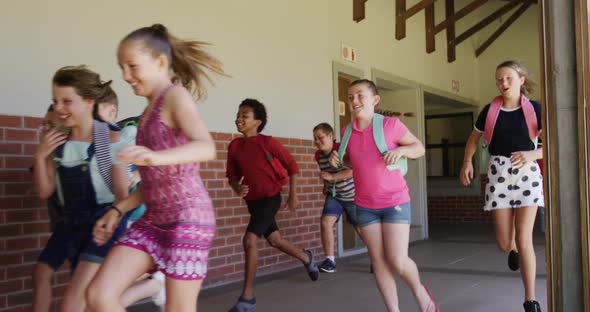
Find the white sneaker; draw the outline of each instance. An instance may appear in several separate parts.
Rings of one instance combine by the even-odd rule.
[[[158,271],[153,274],[152,275],[152,279],[158,281],[161,285],[162,286],[159,292],[153,296],[152,297],[154,304],[162,308],[165,305],[166,301],[165,276],[162,272]]]

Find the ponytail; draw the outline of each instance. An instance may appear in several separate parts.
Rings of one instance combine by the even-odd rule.
[[[208,72],[213,72],[220,75],[226,75],[219,60],[204,50],[204,46],[208,45],[208,43],[190,40],[183,40],[176,37],[171,34],[163,24],[154,24],[153,26],[140,28],[132,32],[123,39],[121,43],[138,40],[150,51],[153,57],[157,57],[161,55],[165,55],[169,61],[171,69],[173,73],[172,81],[175,83],[180,83],[200,99],[206,97],[206,89],[204,85],[204,80],[208,80],[212,85],[213,82]]]

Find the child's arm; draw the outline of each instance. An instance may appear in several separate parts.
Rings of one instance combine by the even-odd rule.
[[[56,186],[56,170],[52,160],[50,157],[51,153],[60,145],[66,142],[67,138],[66,135],[59,131],[54,130],[50,130],[46,132],[42,132],[42,137],[34,156],[35,161],[34,168],[34,182],[41,199],[46,200],[55,192]]]
[[[155,166],[190,163],[195,162],[202,162],[214,159],[216,154],[216,150],[215,143],[199,113],[195,104],[189,93],[184,87],[174,86],[166,93],[163,105],[162,118],[164,123],[174,128],[179,128],[188,139],[188,143],[164,150],[154,151],[142,146],[132,146],[124,148],[117,154],[122,161],[138,165]]]
[[[298,208],[300,204],[296,188],[296,184],[297,185],[296,181],[298,177],[298,174],[294,174],[289,176],[289,196],[285,205],[285,209],[288,209],[293,212]]]
[[[416,138],[408,129],[398,142],[399,146],[395,149],[388,152],[384,155],[384,159],[387,165],[391,165],[396,163],[401,157],[406,157],[411,159],[415,159],[424,155],[426,150],[421,142],[418,138]]]
[[[320,172],[320,176],[323,180],[332,182],[333,181],[345,180],[346,179],[352,178],[353,174],[353,173],[352,169],[350,169],[346,168],[336,173],[331,173],[324,171]]]
[[[137,189],[133,193],[122,200],[114,202],[112,208],[105,213],[95,224],[93,231],[94,241],[100,246],[106,243],[110,239],[123,215],[143,203],[142,188],[140,184]]]
[[[477,144],[482,135],[479,131],[473,130],[467,141],[465,149],[464,158],[463,164],[459,175],[461,182],[464,186],[468,186],[474,178],[474,170],[472,162],[473,155],[475,154],[477,148]]]

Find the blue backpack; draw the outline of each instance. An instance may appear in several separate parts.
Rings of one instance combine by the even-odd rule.
[[[384,116],[380,114],[374,114],[373,121],[373,138],[378,149],[383,156],[389,151],[384,137],[383,126]],[[340,159],[340,163],[343,163],[343,159],[352,133],[352,123],[347,126],[339,147],[338,152]],[[394,164],[386,166],[388,170],[400,170],[403,177],[406,175],[408,170],[407,159],[406,157],[402,157]]]

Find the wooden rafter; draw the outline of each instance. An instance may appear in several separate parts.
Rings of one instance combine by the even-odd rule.
[[[459,44],[488,25],[496,20],[503,15],[511,10],[515,7],[523,2],[522,0],[513,0],[508,3],[491,14],[478,23],[467,30],[456,38],[456,43]]]
[[[481,55],[505,30],[525,12],[532,3],[532,1],[528,0],[523,3],[520,8],[509,17],[479,48],[477,48],[475,52],[477,56]]]
[[[418,2],[407,10],[407,0],[395,0],[395,9],[396,29],[395,36],[398,41],[406,37],[406,21],[421,10],[425,10],[426,48],[427,53],[435,52],[435,35],[443,30],[446,30],[447,58],[449,62],[453,62],[456,57],[455,52],[456,46],[504,14],[508,12],[517,6],[521,5],[519,9],[487,40],[476,51],[476,56],[478,56],[502,34],[531,4],[535,3],[539,0],[507,0],[508,3],[460,35],[456,37],[455,28],[455,23],[490,0],[473,0],[455,13],[454,6],[454,0],[445,0],[445,20],[439,24],[435,26],[434,9],[434,0],[423,0]]]
[[[369,0],[353,0],[353,20],[358,23],[359,22],[365,19],[365,3]]]

